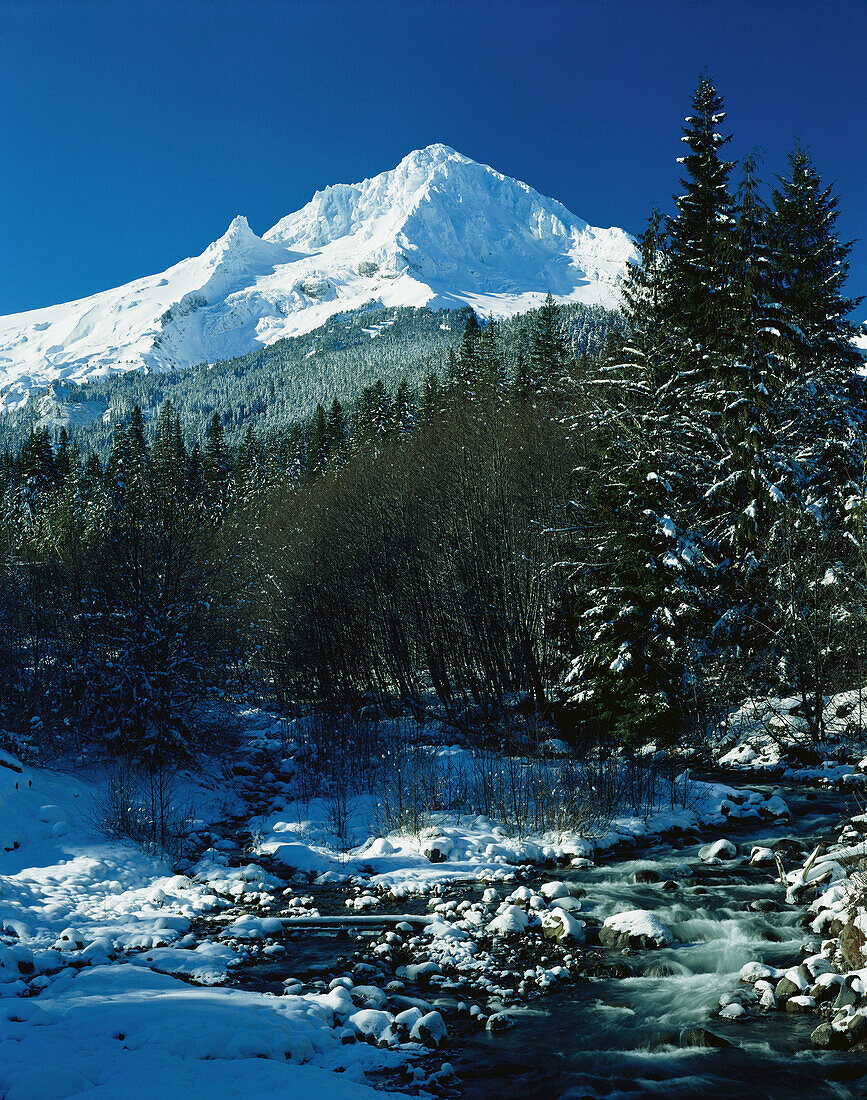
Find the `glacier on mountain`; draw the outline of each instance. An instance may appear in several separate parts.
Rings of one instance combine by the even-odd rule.
[[[627,261],[635,255],[633,239],[621,228],[596,229],[528,186],[439,144],[408,154],[396,168],[357,184],[336,184],[316,193],[306,207],[285,217],[259,238],[241,215],[200,256],[183,260],[166,271],[78,301],[0,318],[0,409],[22,405],[30,394],[57,381],[81,382],[108,371],[162,371],[239,356],[281,338],[314,330],[333,314],[366,306],[473,307],[477,312],[502,317],[537,306],[549,291],[560,301],[615,306]]]

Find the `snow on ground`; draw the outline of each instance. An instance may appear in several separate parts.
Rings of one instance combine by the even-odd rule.
[[[176,978],[127,965],[113,965],[63,973],[41,997],[0,1003],[0,1090],[7,1100],[54,1100],[62,1097],[121,1098],[181,1097],[212,1100],[214,1096],[276,1098],[314,1093],[320,1097],[360,1098],[385,1095],[363,1085],[364,1069],[383,1063],[383,1054],[362,1043],[343,1046],[334,1025],[346,1015],[328,1004],[326,997],[271,997],[229,989],[196,989]]]
[[[364,1071],[396,1057],[361,1044],[344,1045],[339,1035],[348,1014],[322,997],[274,997],[208,986],[224,981],[239,954],[224,943],[194,942],[188,932],[194,920],[246,897],[263,898],[273,881],[256,865],[234,870],[213,850],[188,875],[179,875],[130,844],[103,839],[92,823],[94,787],[68,776],[23,766],[6,754],[0,754],[0,1094],[7,1100],[58,1100],[62,1097],[283,1097],[313,1090],[321,1097],[360,1097],[374,1094],[364,1083]]]
[[[729,715],[719,733],[719,762],[724,766],[753,771],[781,771],[792,778],[839,781],[852,774],[852,767],[843,760],[860,745],[866,749],[861,732],[867,725],[867,691],[856,689],[825,697],[823,717],[825,733],[821,744],[811,746],[807,721],[802,714],[802,700],[798,697],[749,699]],[[813,747],[818,761],[814,764],[794,763],[798,755]]]
[[[250,823],[261,858],[282,865],[302,883],[352,882],[346,917],[320,917],[308,896],[275,897],[282,883],[257,862],[235,867],[226,852],[235,842],[218,840],[206,824],[214,844],[182,875],[128,843],[104,839],[93,822],[97,784],[21,764],[8,755],[0,755],[0,1094],[7,1100],[152,1096],[283,1096],[314,1087],[323,1097],[373,1095],[363,1076],[378,1067],[399,1065],[442,1042],[442,1021],[424,1013],[388,1012],[346,976],[321,993],[289,983],[283,998],[221,987],[252,946],[265,957],[278,950],[285,922],[370,921],[384,895],[432,894],[429,915],[388,919],[378,952],[403,951],[425,960],[425,980],[434,986],[464,974],[493,996],[502,993],[491,978],[494,956],[484,943],[537,933],[550,940],[554,961],[528,969],[523,983],[541,991],[570,976],[572,949],[586,938],[580,902],[561,881],[546,882],[537,892],[515,884],[517,866],[546,863],[584,867],[619,842],[675,830],[722,825],[736,818],[772,818],[788,813],[782,800],[720,784],[681,781],[668,805],[618,816],[586,837],[578,831],[518,834],[486,816],[455,812],[431,813],[416,832],[393,830],[381,836],[373,792],[350,798],[339,823],[331,799],[292,797],[298,747],[279,718],[251,709],[243,714],[252,760],[272,756],[275,770],[248,767],[250,789],[270,807]],[[444,883],[487,882],[482,897],[458,903],[436,897]],[[472,757],[460,746],[438,746],[444,769]],[[215,932],[203,932],[208,919],[234,906],[249,910],[212,923]],[[416,982],[421,977],[409,966],[396,977]],[[239,809],[227,790],[224,811]]]
[[[735,819],[777,819],[789,816],[788,808],[780,795],[745,791],[722,783],[690,782],[680,787],[684,801],[643,814],[621,813],[589,835],[567,830],[538,833],[529,830],[518,835],[486,816],[451,812],[430,813],[422,830],[416,834],[400,831],[378,836],[376,799],[368,794],[348,799],[348,827],[343,838],[333,834],[329,820],[331,805],[327,799],[298,800],[280,799],[282,808],[264,817],[254,828],[259,838],[258,851],[295,872],[298,881],[362,881],[398,896],[429,893],[448,883],[480,881],[494,883],[513,881],[515,867],[524,864],[565,863],[580,867],[623,841],[720,825]]]

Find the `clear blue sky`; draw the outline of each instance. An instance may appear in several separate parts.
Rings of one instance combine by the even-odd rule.
[[[867,0],[398,0],[172,0],[0,0],[0,209],[4,221],[0,257],[0,314],[70,300],[160,270],[201,251],[241,212],[259,234],[330,182],[355,181],[392,167],[410,150],[439,140],[553,196],[590,223],[641,231],[652,200],[667,208],[677,185],[680,125],[700,71],[711,73],[726,99],[735,156],[759,145],[767,178],[783,168],[785,153],[797,135],[811,150],[825,179],[836,182],[841,199],[840,234],[861,240],[853,257],[851,292],[867,294],[867,158],[864,57],[867,40]]]

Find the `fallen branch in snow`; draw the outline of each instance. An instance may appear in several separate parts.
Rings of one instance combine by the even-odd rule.
[[[404,922],[424,926],[434,923],[437,917],[427,914],[404,914],[396,915],[316,916],[305,917],[301,916],[280,919],[285,926],[302,926],[343,927],[396,925]]]

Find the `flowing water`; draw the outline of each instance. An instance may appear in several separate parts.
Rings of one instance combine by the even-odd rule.
[[[492,1100],[503,1097],[540,1098],[699,1098],[867,1097],[867,1054],[822,1052],[811,1047],[809,1037],[819,1021],[816,1016],[771,1012],[750,1020],[730,1021],[711,1018],[722,994],[736,990],[739,968],[755,959],[780,968],[798,962],[800,945],[815,938],[801,924],[802,909],[782,904],[779,912],[762,913],[749,909],[750,902],[768,898],[783,902],[782,889],[771,885],[773,871],[753,868],[703,867],[698,860],[698,844],[676,849],[665,843],[650,846],[639,860],[621,860],[583,873],[579,879],[586,890],[585,911],[602,919],[617,908],[651,908],[678,938],[669,949],[633,953],[623,959],[636,976],[598,980],[552,994],[522,1018],[516,1029],[502,1036],[471,1036],[452,1063],[464,1082],[462,1094],[467,1100]],[[725,834],[744,847],[792,836],[810,847],[815,840],[833,840],[845,801],[838,795],[786,791],[795,818],[785,825],[732,829]],[[727,1048],[681,1047],[689,1031],[700,1026],[733,1044]],[[677,891],[663,891],[660,883],[634,885],[631,876],[646,869],[679,883]],[[687,879],[679,873],[681,864],[690,863],[695,873]]]
[[[696,1100],[700,1098],[867,1098],[867,1052],[825,1052],[812,1048],[809,1036],[820,1020],[815,1016],[770,1011],[751,1019],[728,1021],[713,1016],[722,994],[737,991],[739,968],[755,959],[780,968],[798,963],[804,943],[819,944],[802,922],[803,908],[786,905],[773,867],[748,867],[745,861],[709,866],[700,862],[698,836],[679,841],[660,841],[608,857],[606,864],[560,875],[583,888],[582,915],[599,924],[614,911],[651,909],[677,938],[669,948],[638,952],[604,951],[604,960],[629,976],[594,978],[560,987],[524,1009],[509,1009],[518,1026],[502,1033],[456,1029],[446,1054],[461,1080],[453,1094],[472,1100],[587,1098],[622,1100],[656,1097]],[[783,792],[794,814],[791,822],[735,825],[710,837],[725,835],[748,853],[751,846],[791,837],[806,853],[817,841],[832,842],[847,806],[847,797],[833,792],[799,788]],[[300,933],[285,941],[286,955],[250,968],[240,981],[249,988],[278,990],[283,976],[304,972],[340,973],[356,944],[353,933],[322,931]],[[688,1046],[690,1030],[703,1028],[731,1044],[721,1048]],[[750,902],[776,901],[778,912],[755,912]],[[524,881],[535,887],[553,876],[541,871]],[[343,900],[336,890],[333,911],[339,911]],[[650,872],[655,881],[643,883],[641,872]],[[804,857],[792,855],[788,864],[795,867]]]

